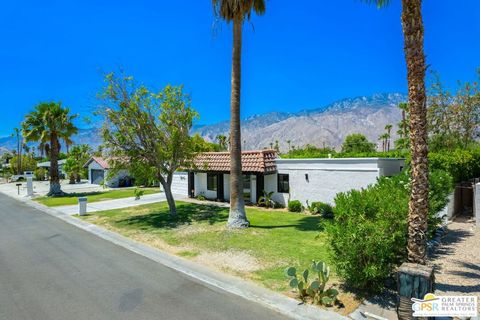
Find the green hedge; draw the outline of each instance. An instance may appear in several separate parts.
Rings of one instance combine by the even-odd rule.
[[[468,180],[472,178],[480,177],[480,148],[473,149],[458,149],[453,151],[431,152],[429,155],[429,165],[432,170],[443,170],[449,172],[452,176],[455,182],[460,182]]]
[[[337,271],[349,284],[355,288],[367,291],[376,291],[381,290],[385,279],[391,276],[395,268],[405,260],[406,256],[407,226],[408,206],[410,190],[409,176],[405,172],[395,177],[379,179],[378,183],[361,190],[355,190],[338,194],[335,200],[334,217],[334,223],[326,226],[333,252],[333,261]],[[440,221],[435,214],[447,204],[448,196],[452,189],[452,177],[444,171],[435,171],[430,174],[430,197],[429,230],[430,235],[438,226]]]

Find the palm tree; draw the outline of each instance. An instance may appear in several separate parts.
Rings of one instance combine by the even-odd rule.
[[[60,103],[49,102],[51,103],[41,103],[35,107],[35,109],[27,115],[22,125],[23,133],[25,137],[26,141],[34,141],[42,143],[49,140],[49,144],[45,144],[48,148],[50,160],[50,188],[48,196],[58,196],[63,194],[60,184],[58,165],[58,158],[60,150],[60,139],[64,139],[70,134],[74,134],[78,131],[73,122],[77,115],[70,115],[70,108],[63,108]]]
[[[220,134],[216,136],[216,140],[217,140],[219,145],[220,145],[222,151],[226,151],[228,149],[227,144],[227,137],[225,135],[221,134]]]
[[[425,73],[426,67],[424,49],[424,30],[422,16],[422,0],[402,0],[402,24],[404,36],[404,49],[407,68],[408,94],[408,104],[410,119],[411,178],[411,192],[409,205],[407,250],[409,262],[421,264],[426,264],[428,201],[428,168],[427,117],[425,82]],[[379,8],[388,4],[389,0],[364,0],[376,3]]]
[[[382,141],[382,152],[385,152],[387,148],[387,141],[389,137],[387,133],[383,133],[385,134],[380,135],[378,139]]]
[[[17,167],[16,174],[22,174],[22,149],[21,147],[23,143],[23,138],[21,134],[21,130],[18,128],[14,128],[14,132],[12,135],[12,137],[16,137],[17,139]]]
[[[391,124],[387,124],[385,127],[386,133],[385,132],[386,139],[386,143],[385,147],[386,151],[390,151],[390,146],[391,134],[391,130],[393,126]]]
[[[243,185],[241,155],[241,141],[240,114],[241,67],[242,32],[243,22],[250,19],[253,10],[258,16],[265,12],[265,0],[212,0],[215,15],[223,19],[228,23],[233,21],[233,43],[232,62],[231,85],[231,103],[230,108],[231,112],[230,127],[230,157],[231,161],[230,174],[230,209],[228,223],[228,228],[244,228],[250,226],[246,216],[243,195]]]

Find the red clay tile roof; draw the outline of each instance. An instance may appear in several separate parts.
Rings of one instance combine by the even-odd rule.
[[[103,169],[109,169],[110,167],[108,163],[104,158],[100,157],[91,157],[84,166],[84,167],[88,167],[89,164],[94,161],[98,163]]]
[[[277,156],[276,151],[272,150],[261,150],[257,151],[242,151],[242,171],[245,172],[271,173],[276,171],[276,166],[275,159]],[[230,152],[208,152],[198,155],[194,160],[194,170],[203,171],[230,172]]]

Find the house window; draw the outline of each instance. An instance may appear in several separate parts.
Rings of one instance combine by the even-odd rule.
[[[217,175],[212,173],[207,173],[207,190],[212,191],[217,191]]]
[[[277,179],[278,185],[278,192],[281,193],[289,193],[289,175],[287,174],[278,174],[278,181]]]

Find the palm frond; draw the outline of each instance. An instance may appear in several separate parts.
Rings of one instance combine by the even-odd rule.
[[[369,4],[374,4],[378,7],[376,8],[382,8],[388,6],[390,2],[390,0],[360,0],[362,1]]]

